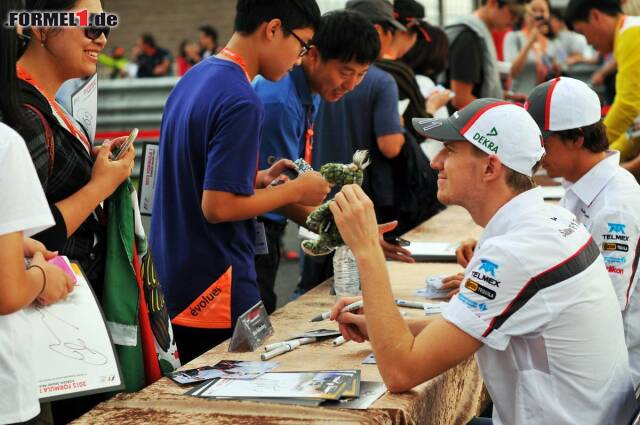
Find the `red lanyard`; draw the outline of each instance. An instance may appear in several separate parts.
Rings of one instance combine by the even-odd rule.
[[[304,158],[307,163],[310,164],[312,163],[312,158],[313,140],[315,123],[312,120],[312,110],[313,106],[310,105],[307,118],[307,127],[305,141],[305,147]]]
[[[40,92],[47,100],[50,105],[53,109],[54,115],[68,131],[80,141],[81,141],[89,154],[91,155],[91,145],[83,131],[79,130],[71,120],[69,120],[66,114],[54,99],[53,99],[42,89],[31,75],[21,67],[17,65],[17,74],[19,78],[30,84]]]
[[[251,79],[248,72],[248,68],[242,57],[236,53],[225,47],[220,52],[220,54],[224,54],[226,56],[239,66],[243,71],[248,81],[251,82]]]

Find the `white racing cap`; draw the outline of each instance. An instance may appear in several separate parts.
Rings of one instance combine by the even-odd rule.
[[[496,99],[486,98],[475,100],[464,108],[445,119],[425,118],[413,118],[412,123],[417,132],[423,136],[442,141],[457,141],[466,140],[482,151],[490,155],[496,155],[505,166],[520,173],[531,177],[534,165],[541,159],[545,152],[542,141],[542,136],[537,124],[525,109],[515,104]]]
[[[594,124],[601,120],[601,106],[599,97],[587,84],[579,80],[567,77],[559,77],[538,85],[530,94],[526,103],[525,107],[537,123],[544,137],[548,137],[552,132],[575,129]]]

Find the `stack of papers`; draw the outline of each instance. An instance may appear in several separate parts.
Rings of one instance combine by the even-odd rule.
[[[219,378],[245,380],[252,380],[276,368],[279,364],[276,362],[257,362],[229,360],[223,360],[213,366],[205,366],[193,369],[173,372],[167,375],[171,379],[175,382],[181,385],[185,385],[192,384]]]
[[[411,252],[411,256],[417,261],[424,262],[456,262],[456,255],[455,253],[458,243],[446,243],[424,242],[413,242],[406,248]]]
[[[281,372],[269,372],[251,380],[242,380],[223,378],[208,381],[190,390],[185,394],[197,397],[221,400],[245,400],[271,403],[292,404],[307,406],[320,406],[359,409],[366,409],[386,391],[383,383],[366,383],[366,391],[363,395],[359,370],[332,370],[328,371]]]

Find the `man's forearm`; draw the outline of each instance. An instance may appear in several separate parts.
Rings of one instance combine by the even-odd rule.
[[[402,379],[400,377],[404,372],[402,365],[407,365],[406,358],[414,342],[414,337],[410,329],[400,314],[395,304],[383,253],[379,246],[372,246],[362,253],[355,253],[358,265],[363,292],[364,309],[368,333],[380,372],[386,384],[393,385]]]
[[[276,210],[289,203],[296,203],[299,199],[298,188],[291,184],[287,184],[265,189],[256,189],[253,196],[245,196],[225,192],[209,191],[204,191],[202,203],[202,210],[207,220],[211,223],[215,223],[244,220],[259,216],[265,213]]]

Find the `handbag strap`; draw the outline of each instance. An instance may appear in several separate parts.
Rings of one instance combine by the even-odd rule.
[[[55,150],[54,142],[53,131],[51,127],[46,119],[40,110],[34,106],[29,104],[24,104],[24,106],[34,112],[41,122],[44,129],[46,142],[47,142],[49,155],[48,160],[48,176],[52,176],[53,169]]]

